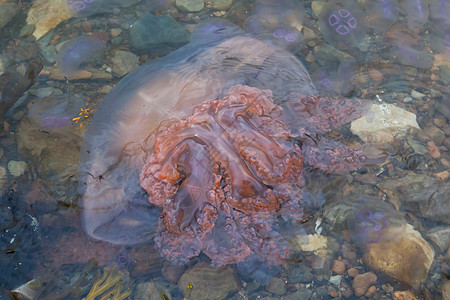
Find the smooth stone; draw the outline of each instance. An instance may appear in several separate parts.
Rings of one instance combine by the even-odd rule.
[[[326,2],[320,0],[316,0],[311,3],[311,5],[312,9],[316,16],[318,17],[323,7],[325,6]]]
[[[71,18],[70,9],[72,9],[70,5],[67,5],[67,1],[57,0],[37,0],[33,2],[32,6],[28,12],[26,21],[28,24],[35,25],[35,29],[33,34],[36,39],[39,39],[51,30],[55,28],[62,22]]]
[[[46,45],[48,46],[41,47],[41,53],[46,60],[51,63],[55,63],[56,61],[57,53],[56,49],[54,45]]]
[[[9,58],[5,56],[0,54],[0,75],[4,73],[8,67],[12,64],[12,62]]]
[[[19,37],[26,37],[30,35],[34,32],[35,28],[34,25],[28,24],[27,24],[20,30]]]
[[[377,276],[372,272],[368,272],[366,273],[357,275],[354,279],[352,285],[356,296],[360,297],[361,296],[366,292],[370,285],[374,284],[377,280]]]
[[[119,28],[112,28],[111,31],[111,35],[113,38],[119,36],[121,34],[123,30]]]
[[[358,135],[364,142],[375,143],[390,143],[394,142],[394,138],[399,134],[406,134],[413,130],[421,130],[416,120],[416,115],[392,104],[372,104],[368,113],[351,123],[351,129],[352,133]]]
[[[446,85],[450,84],[450,68],[448,66],[442,65],[440,66],[439,67],[439,72],[440,78]]]
[[[450,280],[446,280],[441,286],[441,293],[442,291],[443,300],[450,300]]]
[[[328,44],[323,44],[320,48],[316,53],[316,60],[319,65],[324,66],[335,64],[338,62],[339,64],[346,60],[347,59],[352,57],[346,53],[339,50]]]
[[[130,32],[132,46],[139,51],[147,50],[150,51],[154,51],[161,55],[166,54],[171,51],[173,47],[178,48],[190,41],[190,33],[185,28],[178,23],[169,15],[155,16],[149,13],[145,13],[139,20],[135,22]]]
[[[298,299],[305,300],[309,300],[311,297],[313,292],[309,289],[305,288],[300,288],[302,289],[299,289],[294,293],[288,295],[284,297],[284,300],[300,300]]]
[[[407,202],[409,197],[420,191],[424,189],[429,188],[436,184],[437,180],[432,177],[412,172],[407,172],[405,176],[401,178],[397,178],[386,180],[378,184],[378,186],[383,192],[387,194],[389,201],[395,205],[398,209],[401,205],[401,202]],[[414,211],[418,212],[420,210],[418,208]]]
[[[342,280],[342,276],[340,275],[335,275],[330,277],[329,282],[337,286],[339,286]]]
[[[423,99],[426,95],[415,90],[412,90],[410,94],[411,96],[412,97],[416,99]]]
[[[301,235],[297,236],[297,240],[296,241],[298,245],[298,248],[302,250],[308,252],[312,252],[316,255],[327,255],[328,251],[327,243],[328,241],[327,237],[322,235],[316,234],[312,235],[310,234],[308,235]]]
[[[315,278],[308,267],[303,265],[299,265],[299,266],[294,268],[289,271],[287,277],[289,281],[290,284],[301,283],[310,283]]]
[[[21,10],[19,6],[15,3],[10,2],[6,2],[4,3],[0,3],[0,29],[1,29],[11,21],[20,11]]]
[[[189,299],[213,299],[220,300],[225,299],[230,295],[232,295],[239,290],[239,285],[235,277],[233,270],[229,267],[225,266],[218,268],[210,266],[207,262],[201,262],[185,271],[178,281],[178,286],[185,296],[188,292],[187,284],[192,283],[193,288],[190,291]]]
[[[403,101],[404,103],[408,103],[412,102],[413,98],[408,96],[404,98]]]
[[[115,75],[119,77],[121,77],[127,74],[139,66],[139,59],[136,55],[131,52],[125,51],[116,51],[114,56],[112,59],[113,64],[113,68],[112,70]]]
[[[204,1],[202,0],[176,0],[176,4],[177,8],[183,11],[192,12],[196,12],[201,11],[204,7]]]
[[[209,3],[211,7],[210,8],[217,10],[226,10],[230,8],[233,3],[233,0],[211,0],[207,2],[208,5]]]
[[[346,268],[344,263],[343,262],[338,260],[334,260],[332,268],[332,271],[337,274],[342,274],[344,273]]]
[[[8,174],[5,168],[1,166],[0,167],[0,193],[2,196],[8,186]],[[4,222],[4,220],[1,221]]]
[[[51,87],[44,87],[42,88],[35,89],[31,89],[30,88],[29,93],[39,98],[43,98],[55,96],[59,96],[63,94],[63,91],[57,88]]]
[[[448,224],[450,224],[450,196],[450,182],[444,182],[420,189],[419,188],[413,193],[413,187],[407,186],[402,187],[400,191],[405,209],[417,215],[422,216],[427,219]]]
[[[389,239],[383,239],[376,243],[367,244],[367,246],[364,250],[363,259],[364,263],[374,271],[381,272],[390,276],[396,279],[407,283],[414,286],[419,284],[427,279],[428,273],[434,260],[435,253],[433,248],[424,240],[419,232],[415,230],[409,223],[405,226],[397,227],[388,227],[389,233],[383,233],[396,237]]]
[[[26,169],[27,165],[25,161],[18,161],[12,160],[8,162],[8,170],[12,176],[17,177],[18,177],[24,174]]]
[[[445,132],[438,127],[432,124],[428,124],[423,130],[424,133],[429,136],[432,141],[437,145],[439,146],[442,145],[443,142],[446,136],[445,137]]]
[[[160,295],[165,294],[168,298],[169,299],[173,299],[169,289],[156,282],[144,282],[137,285],[136,290],[134,295],[134,299],[160,300],[164,298]]]
[[[117,46],[122,44],[123,42],[123,38],[120,36],[116,36],[118,37],[115,37],[111,39],[111,43],[112,45],[116,45]]]
[[[267,292],[268,290],[269,292],[280,296],[285,294],[287,290],[285,282],[280,278],[274,278],[269,284],[266,288]]]
[[[432,229],[426,233],[427,238],[434,242],[439,248],[442,252],[443,252],[449,248],[450,244],[450,227],[440,226]]]

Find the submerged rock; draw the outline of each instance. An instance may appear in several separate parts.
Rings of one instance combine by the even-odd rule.
[[[362,296],[366,292],[370,285],[374,284],[377,280],[377,276],[372,272],[368,272],[366,273],[357,275],[354,279],[352,285],[356,296]]]
[[[12,160],[8,162],[8,169],[12,176],[17,177],[19,177],[24,174],[27,166],[26,162],[22,161],[18,161]]]
[[[196,12],[201,11],[204,7],[204,1],[202,0],[176,0],[176,6],[181,10],[189,12]]]
[[[375,142],[380,143],[393,142],[397,134],[405,134],[411,130],[418,130],[420,128],[416,120],[416,115],[392,104],[373,104],[371,107],[369,112],[360,118],[351,123],[351,131],[360,137],[364,142]]]
[[[132,46],[139,51],[147,50],[152,51],[156,51],[158,54],[163,55],[167,54],[172,48],[178,48],[189,41],[190,35],[188,31],[175,21],[172,17],[167,15],[161,16],[155,16],[149,13],[145,13],[137,22],[135,22],[130,32],[131,42]]]
[[[16,3],[6,2],[4,3],[0,3],[0,29],[1,29],[7,24],[20,12],[20,8]]]
[[[381,272],[394,278],[412,285],[416,285],[426,280],[430,269],[434,259],[435,253],[432,247],[424,240],[419,232],[415,230],[409,223],[405,226],[392,229],[391,235],[396,235],[396,239],[390,239],[386,241],[382,240],[377,243],[368,244],[365,249],[363,257],[364,263],[377,272]]]
[[[450,227],[446,226],[440,226],[432,229],[428,232],[427,232],[426,236],[437,245],[442,252],[444,252],[449,247],[450,243]]]
[[[194,299],[214,299],[218,300],[225,299],[230,295],[232,295],[238,291],[239,285],[231,268],[225,267],[216,268],[211,266],[205,262],[200,262],[185,272],[178,281],[178,286],[185,296],[190,291],[189,298]],[[191,282],[192,287],[190,290],[188,287]]]
[[[70,12],[71,8],[64,0],[36,0],[28,12],[27,18],[26,20],[28,24],[35,25],[35,29],[33,34],[36,39],[40,39],[44,35],[57,26],[62,22],[71,18],[72,16]]]

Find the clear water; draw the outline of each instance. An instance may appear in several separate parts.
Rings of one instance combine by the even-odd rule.
[[[181,3],[197,1],[99,1],[44,0],[40,1],[0,2],[0,9],[15,17],[0,26],[0,111],[1,115],[0,168],[0,299],[110,299],[184,299],[320,299],[359,298],[390,299],[407,290],[419,299],[449,299],[450,163],[450,2],[443,0],[292,1],[228,1],[233,4],[217,8],[223,1],[198,1],[198,9],[188,13]],[[304,162],[296,192],[288,195],[299,205],[293,214],[274,207],[269,213],[253,213],[248,229],[260,227],[258,244],[243,238],[251,254],[242,256],[233,238],[245,235],[225,233],[225,221],[220,214],[214,232],[202,240],[203,246],[193,245],[186,234],[173,234],[164,240],[160,206],[168,199],[175,199],[184,214],[175,218],[181,231],[195,223],[206,196],[200,196],[211,182],[215,163],[233,158],[252,170],[232,169],[237,179],[255,173],[240,151],[203,152],[220,144],[226,137],[247,138],[248,127],[226,131],[223,136],[209,136],[213,146],[193,146],[176,158],[181,175],[175,185],[179,194],[158,193],[154,182],[143,190],[139,174],[154,152],[155,133],[192,115],[193,107],[214,99],[223,99],[230,88],[239,84],[272,91],[274,103],[285,112],[279,119],[285,122],[291,139],[282,143],[302,147]],[[420,130],[394,130],[389,140],[381,140],[384,131],[355,135],[349,125],[359,112],[344,117],[343,98],[354,98],[381,105],[382,123],[401,124],[408,114],[392,117],[393,105],[415,115]],[[291,100],[300,94],[334,98],[329,109],[338,111],[344,125],[325,130],[311,120],[320,119],[324,111],[313,107],[297,111]],[[336,168],[325,154],[343,145],[359,149],[366,159],[354,166],[341,160]],[[376,279],[360,289],[354,273],[376,273]],[[400,255],[393,267],[381,265],[392,253]],[[275,151],[258,156],[261,152],[251,152],[261,161],[275,159]],[[174,20],[152,18],[144,24],[148,12],[156,16],[171,16]],[[236,196],[255,192],[238,187]],[[235,217],[238,230],[248,219]],[[190,174],[195,190],[190,189],[185,174]],[[276,141],[277,128],[265,135]],[[320,145],[319,156],[307,154]],[[190,246],[202,253],[193,254],[185,249]],[[363,111],[369,121],[376,113]],[[335,260],[346,266],[340,273]],[[155,195],[163,197],[160,205]]]

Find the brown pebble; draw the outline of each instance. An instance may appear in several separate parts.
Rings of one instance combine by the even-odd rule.
[[[83,30],[83,31],[87,32],[91,32],[92,31],[92,27],[91,22],[87,21],[83,21],[81,25],[81,26]]]
[[[442,165],[446,168],[450,168],[450,161],[444,158],[442,158],[441,161]]]
[[[393,299],[398,300],[417,300],[417,299],[414,294],[409,291],[398,291],[393,293]]]
[[[332,270],[333,272],[340,275],[344,273],[345,271],[345,265],[342,261],[336,260],[335,259],[333,263]]]
[[[344,282],[342,282],[340,287],[341,293],[344,298],[348,298],[352,296],[353,295],[353,291],[352,290],[348,284]]]
[[[443,172],[435,173],[434,176],[435,178],[442,182],[446,181],[450,176],[450,173],[447,171],[441,171]]]
[[[376,82],[382,81],[383,79],[383,74],[379,71],[376,69],[372,69],[369,71],[369,75],[372,80]]]
[[[111,36],[113,37],[117,37],[118,36],[122,33],[122,29],[118,28],[112,28],[110,32],[111,32]]]
[[[357,275],[354,279],[352,285],[356,296],[360,297],[360,296],[364,295],[366,291],[367,291],[370,285],[374,284],[377,280],[377,276],[372,272],[368,272],[366,273]]]
[[[350,231],[347,229],[343,230],[341,232],[343,238],[348,242],[350,242],[351,238]]]
[[[339,296],[339,293],[336,291],[331,290],[329,291],[328,292],[331,297],[335,298]]]
[[[446,138],[445,138],[443,142],[443,143],[450,151],[450,137]]]
[[[393,291],[393,287],[389,284],[384,284],[383,283],[382,288],[386,293],[392,293]]]
[[[429,141],[428,143],[427,141],[427,149],[431,156],[435,159],[437,159],[441,157],[441,154],[439,150],[433,141]]]
[[[358,270],[354,268],[349,268],[351,269],[347,270],[348,275],[353,278],[355,278],[358,274],[359,276],[359,272]]]
[[[376,287],[372,285],[367,291],[364,295],[366,296],[364,297],[369,297],[376,291]]]

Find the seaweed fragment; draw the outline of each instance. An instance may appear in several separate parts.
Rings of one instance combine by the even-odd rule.
[[[101,296],[98,300],[105,300],[109,299],[114,300],[120,300],[124,299],[130,295],[131,293],[130,289],[125,290],[122,294],[121,290],[124,284],[121,279],[123,275],[122,273],[117,271],[114,269],[109,269],[108,271],[105,267],[103,275],[99,269],[98,274],[98,279],[93,285],[87,296],[81,300],[95,300],[96,297]]]

